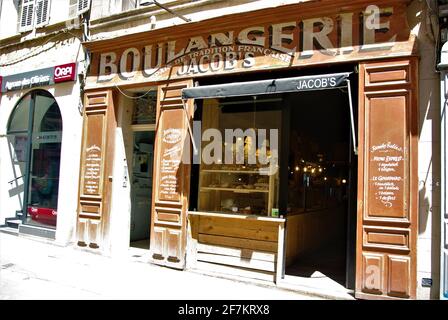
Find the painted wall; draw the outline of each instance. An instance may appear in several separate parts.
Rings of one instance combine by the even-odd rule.
[[[46,90],[54,96],[59,106],[63,122],[63,128],[58,207],[58,215],[56,237],[56,241],[61,244],[66,244],[73,240],[76,223],[76,218],[78,187],[80,150],[82,130],[82,117],[79,110],[80,104],[80,85],[78,80],[74,82],[69,82],[38,88]],[[42,48],[38,46],[34,47],[23,46],[16,51],[12,48],[9,52],[5,52],[0,56],[0,60],[10,64],[1,68],[1,74],[4,76],[67,63],[81,61],[84,57],[78,39],[66,39],[60,42],[49,42],[49,48],[41,52]],[[7,183],[20,175],[14,175],[9,148],[8,140],[5,136],[9,118],[16,104],[29,90],[3,93],[0,102],[0,224],[4,224],[6,217],[14,217],[16,211],[21,209],[20,200],[16,190],[23,190],[23,179],[18,179],[16,183],[11,184]],[[41,53],[34,56],[26,54],[22,52],[33,52],[33,50]]]
[[[19,0],[2,0],[2,9],[0,13],[0,39],[3,39],[15,36],[20,34],[18,31],[18,23],[20,12]],[[22,33],[25,38],[33,38],[38,33],[44,33],[47,28],[68,20],[74,17],[69,15],[70,11],[69,7],[70,3],[70,0],[50,0],[50,11],[49,18],[50,16],[49,24],[44,28],[40,28],[31,32]]]
[[[154,5],[128,12],[121,12],[119,4],[113,4],[121,0],[110,1],[104,0],[92,0],[91,25],[91,36],[92,40],[105,39],[118,36],[146,31],[154,29],[163,28],[186,23],[184,20]],[[182,15],[194,22],[200,21],[229,14],[248,12],[265,8],[281,6],[287,4],[297,3],[297,0],[206,0],[188,1],[182,0],[168,1],[159,1],[177,13]],[[151,16],[155,16],[155,23],[151,23]],[[299,2],[306,2],[311,0],[305,0]],[[128,16],[132,18],[127,20]]]
[[[436,63],[435,46],[428,26],[425,22],[426,16],[425,3],[415,0],[409,5],[408,16],[409,24],[413,32],[418,38],[418,50],[420,58],[419,67],[419,152],[418,165],[419,187],[419,222],[417,246],[417,299],[438,299],[440,269],[439,265],[440,253],[440,104],[439,75],[435,68]],[[422,287],[422,278],[429,278],[433,280],[433,287]]]

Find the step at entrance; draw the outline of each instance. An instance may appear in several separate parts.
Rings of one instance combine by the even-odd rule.
[[[18,236],[19,232],[18,228],[13,228],[6,226],[1,226],[0,228],[0,232],[16,236]]]
[[[22,220],[21,220],[16,217],[14,218],[6,218],[6,226],[10,228],[18,229],[20,224],[22,224]]]

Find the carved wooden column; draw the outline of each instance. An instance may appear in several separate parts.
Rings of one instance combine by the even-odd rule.
[[[190,158],[190,137],[188,133],[188,121],[192,121],[193,105],[191,101],[187,103],[188,117],[183,107],[181,97],[181,90],[186,87],[192,86],[192,80],[183,80],[159,86],[158,95],[158,107],[156,140],[154,160],[153,197],[151,225],[151,242],[150,246],[151,258],[154,263],[180,269],[185,269],[186,238],[187,234],[186,226],[187,222],[188,199],[190,183],[190,169],[191,165],[182,160]]]
[[[114,148],[114,131],[116,127],[116,121],[112,90],[103,90],[105,91],[89,92],[85,94],[82,149],[81,156],[80,188],[79,193],[77,231],[78,246],[88,246],[92,248],[99,248],[108,240],[109,219],[110,199],[111,195],[113,158]]]
[[[417,65],[415,58],[402,59],[360,64],[360,92],[359,125],[360,146],[359,151],[357,252],[356,296],[360,298],[373,299],[401,298],[407,299],[416,297],[416,257],[418,229],[418,203],[417,148],[418,144]]]

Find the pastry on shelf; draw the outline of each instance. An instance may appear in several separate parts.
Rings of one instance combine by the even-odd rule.
[[[252,214],[252,211],[250,206],[248,206],[241,210],[241,213],[246,214]]]
[[[234,206],[235,202],[234,203],[234,199],[228,198],[230,199],[225,199],[221,201],[221,206],[223,209],[227,209],[227,210],[231,211]]]
[[[259,187],[268,188],[269,186],[269,184],[267,183],[258,183],[258,182],[254,184],[255,187]]]
[[[262,177],[257,179],[257,184],[268,184],[268,178],[266,177]]]

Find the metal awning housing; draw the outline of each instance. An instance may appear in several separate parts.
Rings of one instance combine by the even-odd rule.
[[[347,79],[351,73],[337,73],[330,74],[283,78],[265,80],[241,82],[186,88],[182,90],[182,99],[196,99],[219,98],[242,96],[285,93],[290,92],[296,92],[320,90],[339,88],[347,86]]]
[[[270,94],[324,90],[342,88],[347,88],[349,103],[351,125],[354,153],[357,154],[358,150],[356,140],[354,114],[350,81],[349,77],[352,72],[338,73],[306,76],[274,79],[253,81],[239,82],[224,84],[200,86],[182,89],[182,100],[196,99],[222,98],[244,96],[250,96]],[[197,152],[189,121],[188,127],[192,140],[194,152]],[[184,102],[184,108],[188,119],[189,119],[185,104]]]

